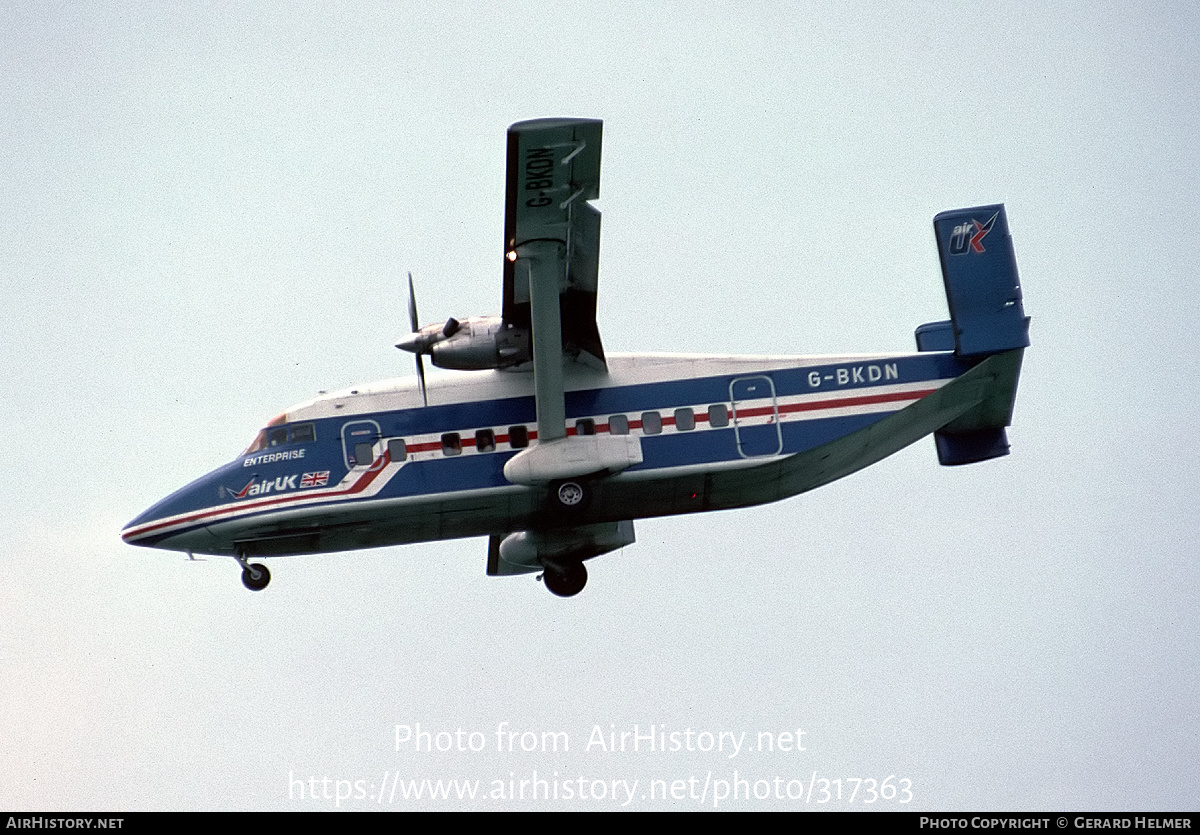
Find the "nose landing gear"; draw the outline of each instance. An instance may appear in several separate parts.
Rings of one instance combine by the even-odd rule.
[[[260,591],[266,588],[270,581],[270,573],[266,566],[260,563],[249,563],[244,554],[239,553],[235,558],[242,567],[242,583],[250,591]]]

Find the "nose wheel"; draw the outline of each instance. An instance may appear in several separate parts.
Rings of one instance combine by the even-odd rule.
[[[242,582],[245,587],[252,591],[260,591],[266,588],[270,581],[270,574],[268,569],[263,564],[250,564],[242,573]]]
[[[236,558],[238,562],[242,567],[242,583],[250,591],[260,591],[266,588],[270,581],[270,573],[266,566],[260,563],[249,563],[243,554],[239,554]]]

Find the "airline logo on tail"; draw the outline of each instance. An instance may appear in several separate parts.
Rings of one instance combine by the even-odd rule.
[[[992,229],[998,216],[998,212],[984,223],[974,220],[956,225],[952,233],[949,246],[949,255],[960,255],[972,251],[980,254],[985,252],[982,241]]]

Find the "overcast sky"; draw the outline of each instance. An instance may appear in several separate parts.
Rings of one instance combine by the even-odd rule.
[[[0,808],[39,810],[429,808],[620,808],[636,779],[629,808],[713,808],[722,781],[768,781],[772,797],[720,801],[722,809],[819,808],[820,786],[805,800],[775,798],[795,781],[843,779],[843,796],[823,808],[1197,810],[1200,769],[1196,395],[1200,14],[1193,2],[988,3],[464,3],[443,14],[417,3],[79,4],[12,2],[0,8],[0,272],[4,300],[0,608]],[[412,373],[412,359],[392,346],[406,331],[404,274],[413,270],[423,321],[499,312],[506,125],[541,115],[604,119],[599,324],[607,351],[822,353],[910,350],[915,326],[947,317],[930,220],[941,209],[1006,202],[1032,326],[1007,458],[965,468],[939,468],[931,439],[814,494],[751,510],[637,522],[637,544],[595,560],[579,598],[555,599],[533,577],[486,578],[484,539],[273,561],[270,589],[247,593],[232,559],[197,560],[123,545],[119,528],[165,494],[236,456],[271,416],[320,390]],[[380,785],[422,778],[479,782],[477,801],[405,800]],[[594,735],[635,729],[715,751],[607,750]],[[464,733],[479,751],[416,751],[395,727]],[[558,733],[560,751],[497,750],[506,732]],[[557,800],[511,798],[534,773],[559,788]],[[866,805],[868,779],[911,791]],[[683,797],[651,796],[680,779]]]

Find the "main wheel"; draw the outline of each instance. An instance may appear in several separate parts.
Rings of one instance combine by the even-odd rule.
[[[570,512],[581,510],[587,505],[590,499],[589,491],[583,482],[569,480],[555,483],[552,487],[552,500],[556,507],[562,510]]]
[[[245,587],[252,591],[260,591],[266,588],[270,581],[270,574],[266,566],[258,563],[252,563],[242,570],[242,581]],[[257,571],[258,577],[254,576]]]
[[[557,596],[562,597],[569,597],[577,594],[585,587],[587,580],[587,571],[582,562],[574,562],[569,564],[547,566],[543,574],[543,581],[547,589]]]

